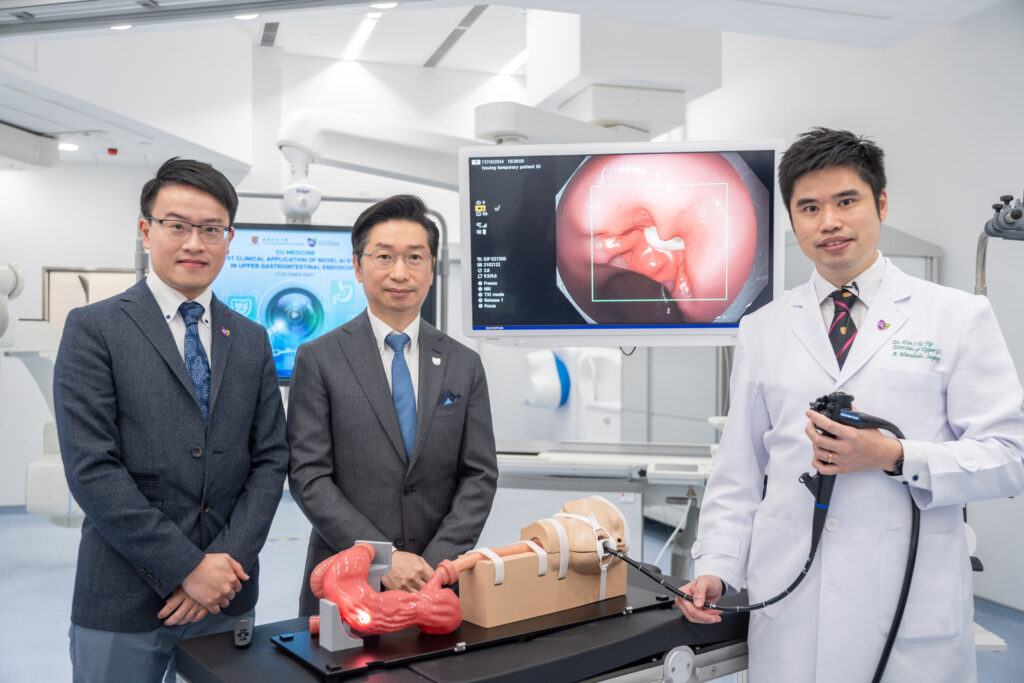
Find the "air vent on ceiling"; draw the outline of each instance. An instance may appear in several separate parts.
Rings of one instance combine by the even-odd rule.
[[[273,47],[276,41],[276,37],[279,25],[279,22],[266,22],[263,27],[263,31],[260,45],[264,47]]]

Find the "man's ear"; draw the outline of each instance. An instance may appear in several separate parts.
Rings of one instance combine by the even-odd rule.
[[[359,283],[363,282],[360,262],[362,261],[358,255],[353,255],[353,261],[354,271],[356,278]]]
[[[151,223],[145,218],[143,217],[139,219],[139,224],[138,228],[143,238],[143,248],[150,249],[150,237]]]

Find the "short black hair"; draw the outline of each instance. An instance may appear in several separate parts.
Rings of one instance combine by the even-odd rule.
[[[229,214],[229,222],[233,225],[238,205],[238,199],[235,189],[227,178],[208,163],[174,157],[162,163],[155,177],[147,182],[142,189],[140,200],[140,210],[143,217],[151,216],[152,207],[159,192],[165,186],[177,185],[193,187],[209,194],[225,207]]]
[[[439,243],[439,231],[437,225],[428,217],[426,204],[418,196],[401,194],[389,197],[371,206],[362,212],[356,220],[351,234],[353,254],[357,259],[361,256],[369,238],[370,231],[378,224],[391,220],[405,220],[418,223],[426,230],[431,257],[436,257]]]
[[[784,154],[779,167],[779,183],[786,210],[790,212],[790,204],[795,183],[803,176],[809,173],[837,166],[851,168],[871,188],[876,206],[876,210],[880,210],[880,196],[886,185],[883,150],[871,140],[846,130],[836,130],[823,127],[815,127],[799,136]]]

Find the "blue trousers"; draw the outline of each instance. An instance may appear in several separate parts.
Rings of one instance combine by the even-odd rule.
[[[126,681],[175,683],[176,679],[174,648],[177,642],[184,639],[226,631],[232,631],[238,616],[222,614],[208,615],[199,622],[173,626],[165,626],[152,631],[134,632],[115,632],[92,629],[72,624],[69,631],[70,649],[74,683],[122,683]],[[254,617],[252,612],[243,616]]]

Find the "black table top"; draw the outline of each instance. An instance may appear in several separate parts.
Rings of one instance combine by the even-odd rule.
[[[726,616],[720,624],[700,625],[687,622],[669,600],[663,606],[608,617],[537,635],[531,634],[490,646],[354,673],[341,679],[346,682],[377,681],[459,683],[471,681],[489,681],[494,683],[517,680],[571,681],[597,675],[657,656],[679,645],[707,646],[744,639],[746,635],[747,615]],[[271,636],[308,630],[308,622],[304,617],[255,626],[251,645],[244,649],[235,648],[232,633],[221,633],[182,641],[177,648],[176,668],[180,675],[193,683],[284,681],[323,681],[322,676],[271,643]],[[630,576],[630,583],[662,590],[638,576]]]

